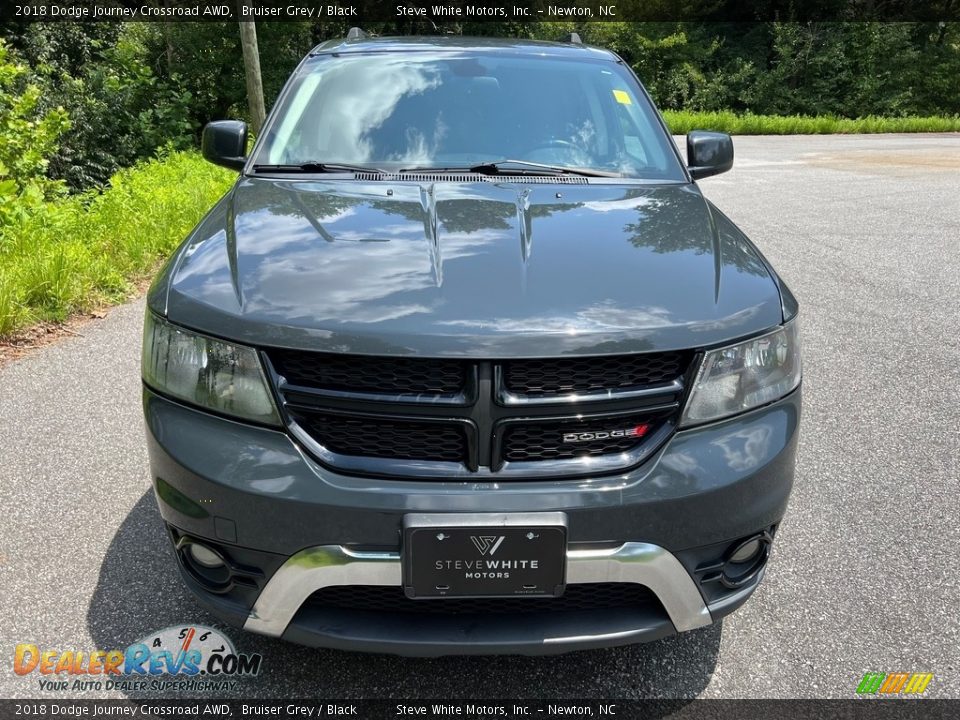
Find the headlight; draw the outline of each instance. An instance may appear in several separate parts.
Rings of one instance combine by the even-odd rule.
[[[795,318],[773,332],[739,344],[706,352],[685,409],[681,424],[686,425],[711,421],[757,407],[782,397],[796,388],[801,381],[801,363],[798,325]]]
[[[240,418],[279,426],[279,417],[258,356],[254,349],[229,343],[193,333],[173,325],[147,311],[145,321],[142,361],[142,375],[145,383],[163,394],[203,407]]]

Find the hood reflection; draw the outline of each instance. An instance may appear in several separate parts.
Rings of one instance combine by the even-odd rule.
[[[173,279],[170,307],[200,302],[218,324],[217,333],[240,331],[239,339],[269,324],[271,337],[283,339],[284,327],[296,329],[296,344],[361,352],[368,338],[374,338],[380,351],[444,354],[535,354],[607,352],[701,346],[775,325],[781,320],[779,295],[758,254],[725,218],[714,213],[695,187],[682,185],[533,185],[490,182],[427,184],[245,179],[200,227],[185,251]]]

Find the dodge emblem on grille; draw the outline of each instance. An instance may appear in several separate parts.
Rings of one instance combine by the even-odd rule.
[[[563,433],[563,443],[581,443],[616,438],[640,438],[644,436],[649,428],[649,424],[641,424],[629,428],[625,428],[603,431],[572,433]]]

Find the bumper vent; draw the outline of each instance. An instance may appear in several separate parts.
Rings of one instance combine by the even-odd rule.
[[[474,598],[470,599],[452,598],[440,600],[413,600],[406,597],[402,588],[393,586],[331,586],[315,592],[308,601],[312,606],[386,613],[440,614],[447,615],[470,614],[515,614],[631,608],[638,608],[659,602],[654,593],[644,586],[633,583],[586,583],[567,585],[564,595],[556,598]]]

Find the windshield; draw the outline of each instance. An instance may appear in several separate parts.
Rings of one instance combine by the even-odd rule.
[[[526,56],[422,52],[414,53],[317,56],[298,74],[267,131],[254,163],[258,165],[299,165],[304,163],[355,164],[393,170],[408,168],[461,168],[510,159],[570,168],[605,170],[628,177],[679,180],[685,179],[669,138],[658,123],[655,112],[629,71],[616,62],[592,59],[574,60]]]

